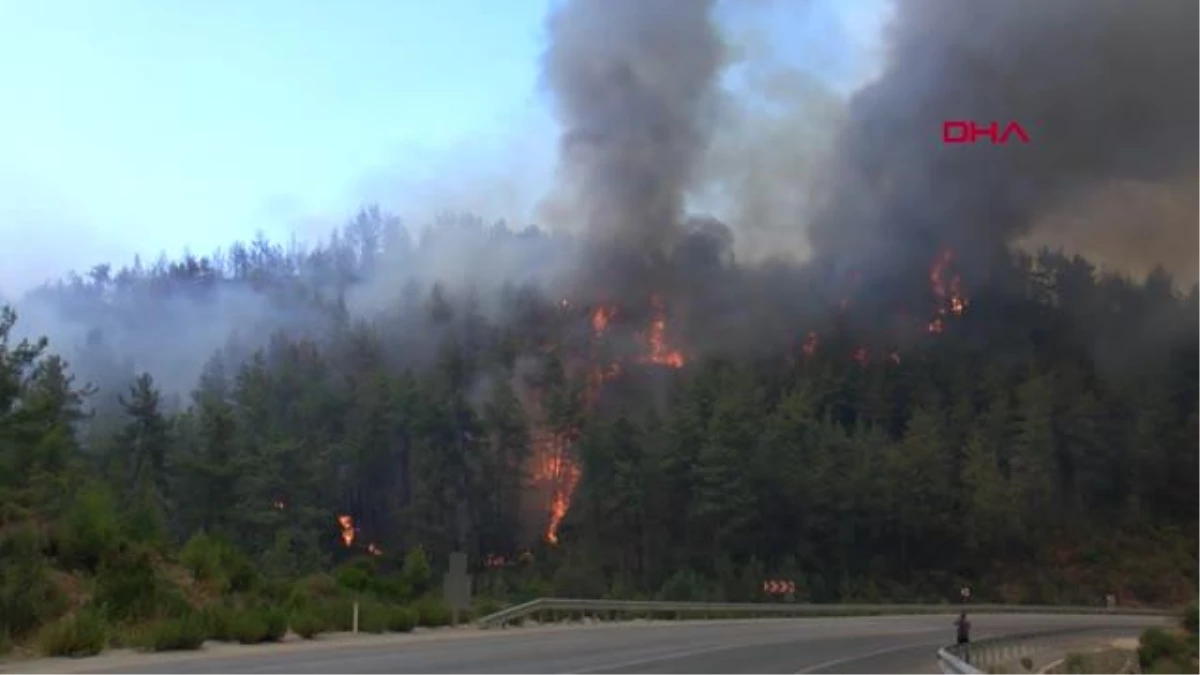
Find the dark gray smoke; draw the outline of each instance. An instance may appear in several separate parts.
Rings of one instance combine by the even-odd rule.
[[[564,129],[560,158],[575,215],[583,220],[589,244],[589,263],[600,268],[589,276],[608,285],[606,292],[622,296],[627,288],[645,291],[653,282],[644,276],[658,269],[682,230],[684,195],[710,136],[713,99],[723,60],[723,43],[711,18],[712,0],[570,0],[553,9],[547,23],[549,42],[543,65],[544,84],[552,94],[557,116]]]
[[[1038,228],[1046,240],[1060,239],[1120,264],[1146,262],[1120,259],[1132,255],[1164,261],[1182,248],[1195,276],[1197,167],[1197,3],[1191,0],[1006,0],[1002,2],[963,2],[959,0],[908,0],[897,4],[894,22],[889,28],[887,61],[880,78],[854,96],[840,149],[835,186],[810,235],[817,255],[881,274],[895,274],[908,264],[926,266],[935,247],[953,245],[965,258],[964,265],[982,273],[988,258]],[[1081,211],[1118,185],[1152,186],[1184,209],[1157,208],[1153,214],[1127,213],[1122,219],[1094,218],[1090,230],[1051,215]],[[1031,143],[944,145],[942,139],[943,120],[1018,122],[1030,133]],[[1137,252],[1127,248],[1096,252],[1103,242],[1123,242],[1140,240]]]

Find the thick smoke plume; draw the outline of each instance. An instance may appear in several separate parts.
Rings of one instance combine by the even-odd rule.
[[[636,289],[647,290],[645,273],[658,268],[681,232],[685,194],[710,137],[716,87],[724,57],[722,40],[710,16],[712,0],[574,0],[555,8],[548,20],[549,45],[544,57],[544,83],[551,93],[563,131],[560,159],[576,217],[582,218],[590,249],[590,263],[603,267],[619,264],[623,269],[604,272],[588,280],[606,284],[605,292],[623,296],[623,290],[612,285],[631,282]]]
[[[1176,260],[1172,251],[1188,250],[1181,276],[1195,278],[1197,165],[1197,3],[1188,1],[1130,2],[1122,0],[1016,0],[1001,2],[916,1],[900,3],[887,36],[887,60],[882,76],[852,98],[833,189],[810,234],[818,256],[852,261],[855,266],[889,275],[910,262],[925,264],[936,246],[951,245],[981,274],[988,259],[1019,238],[1058,242],[1099,256],[1115,267],[1146,267],[1146,260]],[[1191,206],[1180,209],[1155,208],[1155,215],[1125,212],[1122,219],[1092,219],[1089,232],[1061,216],[1063,208],[1079,211],[1117,186],[1133,183],[1174,196],[1147,201],[1160,206],[1164,198]],[[943,120],[1018,122],[1030,133],[1031,143],[944,145],[942,139]],[[1129,260],[1129,249],[1119,246],[1132,232],[1141,243]]]

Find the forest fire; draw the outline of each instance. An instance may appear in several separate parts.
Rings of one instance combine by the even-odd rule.
[[[962,293],[960,276],[956,274],[951,275],[947,281],[947,271],[954,260],[955,255],[953,249],[947,247],[942,249],[932,263],[929,272],[930,285],[932,292],[938,303],[936,315],[928,324],[929,333],[942,333],[945,329],[945,323],[943,318],[947,315],[961,316],[967,307],[967,300]]]
[[[558,543],[558,529],[570,506],[571,500],[581,475],[580,469],[569,454],[572,439],[563,434],[557,434],[540,428],[532,434],[533,456],[536,463],[534,470],[534,477],[537,481],[549,484],[551,488],[550,513],[544,536],[549,543],[554,544]]]
[[[549,492],[549,519],[543,534],[545,540],[552,544],[558,543],[558,530],[570,507],[573,495],[582,474],[571,453],[577,430],[553,431],[545,424],[541,401],[541,391],[532,391],[527,404],[532,418],[543,420],[531,434],[532,475],[535,482],[547,487]],[[621,376],[624,371],[621,360],[607,356],[601,342],[614,326],[614,322],[624,314],[618,305],[600,301],[587,314],[592,336],[586,355],[578,360],[575,365],[584,368],[586,381],[582,396],[585,411],[592,411],[595,407],[605,384]],[[675,369],[683,367],[686,361],[683,351],[669,344],[666,307],[658,295],[651,295],[650,300],[651,318],[645,330],[636,332],[637,340],[643,344],[642,352],[630,359],[638,363]],[[573,306],[569,300],[563,299],[558,302],[561,309],[568,310]]]
[[[352,546],[356,536],[356,530],[352,516],[344,514],[337,516],[337,521],[340,531],[340,537],[345,547],[349,548]]]
[[[651,304],[654,314],[645,337],[649,348],[649,353],[641,358],[642,362],[678,369],[686,363],[682,352],[669,346],[666,338],[667,324],[665,308],[660,298],[655,294],[651,299]]]
[[[928,270],[929,289],[936,303],[933,317],[925,324],[925,330],[930,334],[941,334],[946,330],[948,317],[960,317],[965,311],[969,303],[963,292],[961,278],[951,270],[955,257],[954,249],[945,246],[935,256]],[[801,353],[807,359],[816,355],[820,342],[820,335],[815,331],[809,331],[801,344]],[[870,350],[865,346],[859,345],[849,352],[849,358],[865,369],[872,361]],[[901,362],[899,351],[892,348],[882,360],[897,365]],[[857,272],[852,272],[847,279],[851,291],[859,284],[861,277]],[[842,298],[837,305],[840,314],[844,314],[850,305],[850,298]],[[908,324],[907,313],[901,312],[900,316],[903,323]]]

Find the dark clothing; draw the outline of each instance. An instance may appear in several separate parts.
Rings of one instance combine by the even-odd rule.
[[[956,621],[957,633],[957,644],[965,644],[970,642],[970,623],[964,615]]]

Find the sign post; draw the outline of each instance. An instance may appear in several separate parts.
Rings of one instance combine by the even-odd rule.
[[[472,577],[467,573],[467,554],[462,552],[455,552],[450,554],[448,571],[443,582],[443,600],[451,611],[451,619],[452,625],[458,625],[459,612],[470,609]]]

